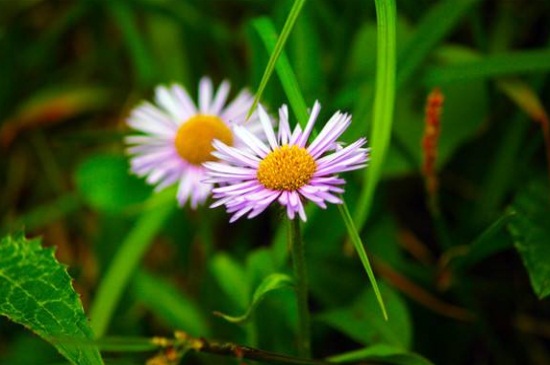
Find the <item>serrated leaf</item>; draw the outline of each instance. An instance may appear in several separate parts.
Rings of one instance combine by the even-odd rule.
[[[103,364],[102,360],[97,348],[88,345],[84,346],[79,346],[70,341],[55,341],[55,339],[66,338],[85,341],[93,340],[93,336],[77,293],[73,289],[66,267],[58,262],[55,258],[53,249],[46,249],[41,246],[39,239],[27,240],[22,236],[5,236],[0,242],[0,314],[19,324],[23,325],[54,345],[61,354],[74,364]]]
[[[354,361],[365,361],[382,362],[385,364],[408,365],[432,365],[432,362],[417,354],[405,351],[401,349],[382,344],[379,344],[366,348],[330,357],[328,360],[332,362],[339,363]]]
[[[288,275],[278,273],[274,273],[265,278],[256,289],[253,295],[252,301],[243,315],[239,316],[231,316],[218,312],[215,313],[230,322],[237,323],[242,323],[248,320],[256,307],[268,293],[284,288],[287,288],[291,286],[293,281]]]
[[[547,179],[541,180],[532,183],[520,191],[513,204],[511,209],[516,213],[512,218],[508,226],[508,228],[514,240],[514,246],[520,255],[529,275],[532,287],[539,299],[542,299],[550,295],[550,246],[548,243],[550,240],[550,227],[548,224],[548,218],[550,215],[550,201],[549,196],[550,192],[547,186]]]

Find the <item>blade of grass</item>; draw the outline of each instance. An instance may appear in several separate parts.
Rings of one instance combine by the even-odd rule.
[[[347,229],[351,240],[358,254],[368,276],[370,281],[373,285],[373,289],[375,293],[378,303],[382,311],[383,315],[386,320],[388,319],[387,311],[377,284],[376,285],[376,280],[363,244],[348,209],[346,204],[344,203],[338,206],[339,210]]]
[[[169,189],[154,195],[147,201],[146,207],[133,228],[122,243],[111,263],[100,284],[90,310],[91,326],[97,338],[102,337],[105,333],[119,301],[130,280],[131,276],[151,244],[154,237],[159,231],[169,215],[175,209],[174,198],[175,193],[174,189]]]
[[[297,79],[290,64],[285,52],[281,52],[275,67],[285,93],[289,101],[290,106],[302,127],[304,127],[308,119],[307,106],[300,90]],[[252,25],[255,28],[266,48],[270,52],[276,48],[277,34],[274,25],[270,19],[262,17],[253,21]]]
[[[480,0],[446,0],[435,5],[423,18],[420,22],[413,36],[405,45],[398,55],[396,84],[397,82],[398,87],[407,82],[426,58],[429,53],[456,25],[473,5]],[[445,18],[445,22],[440,20]]]
[[[142,87],[150,86],[156,78],[154,63],[150,53],[134,21],[132,10],[126,2],[113,1],[106,3],[115,23],[120,27],[120,30],[128,48],[130,54],[130,58],[133,63],[137,76],[137,80]]]
[[[550,70],[550,50],[544,49],[530,51],[521,51],[495,55],[486,56],[477,61],[436,67],[428,69],[423,81],[427,85],[438,85],[455,81],[472,79],[489,78],[506,75],[540,72],[544,72]]]
[[[354,221],[357,227],[361,228],[368,217],[370,210],[376,186],[381,178],[382,166],[389,144],[391,135],[396,87],[395,83],[396,69],[396,8],[394,0],[375,0],[378,33],[377,40],[377,65],[373,120],[371,130],[370,146],[372,151],[369,168],[365,170],[366,184],[360,194]]]
[[[71,192],[62,194],[53,201],[40,205],[21,215],[12,223],[10,223],[0,229],[0,234],[7,234],[10,230],[25,228],[26,231],[30,232],[43,227],[67,216],[77,211],[80,206],[80,199],[76,194]]]
[[[305,0],[295,0],[290,12],[282,29],[281,34],[278,38],[267,65],[252,105],[251,106],[246,119],[250,117],[256,108],[264,90],[269,80],[277,62],[283,50],[284,46],[293,27],[303,7]],[[298,115],[298,120],[300,120],[300,115]],[[307,121],[307,117],[304,121]]]
[[[420,21],[413,35],[405,44],[397,55],[396,89],[400,89],[416,72],[436,45],[453,30],[458,23],[473,5],[480,1],[478,0],[445,0],[432,7],[430,11],[426,13]],[[362,87],[359,92],[364,95],[367,102],[362,102],[355,107],[354,116],[357,120],[366,120],[370,115],[370,101],[373,97],[373,93],[369,85]],[[360,230],[368,217],[370,202],[368,202],[367,207],[363,208],[366,212],[360,212],[355,215],[355,222]],[[399,141],[401,137],[392,132],[392,138],[396,144],[403,146],[403,142]],[[375,123],[380,122],[376,115],[373,115],[373,131]],[[377,146],[374,146],[373,153],[376,153]],[[374,142],[375,135],[371,136]],[[358,216],[365,216],[362,219]],[[445,18],[445,22],[440,20]]]
[[[308,118],[306,105],[294,73],[288,61],[281,62],[281,57],[277,66],[277,72],[286,95],[297,116],[305,116],[303,117],[298,117],[298,122],[304,128]],[[371,267],[362,242],[356,229],[353,222],[349,223],[349,212],[346,204],[344,201],[340,209],[340,213],[348,231],[348,234],[354,243],[356,249],[367,274],[370,282],[374,290],[385,319],[387,319],[387,312]],[[263,41],[268,53],[273,51],[275,44],[272,40],[278,38],[272,23],[268,20],[261,19],[255,23],[255,27]],[[284,237],[283,233],[278,231],[276,235],[277,238]],[[316,135],[315,129],[311,134]],[[276,242],[283,242],[279,240]]]

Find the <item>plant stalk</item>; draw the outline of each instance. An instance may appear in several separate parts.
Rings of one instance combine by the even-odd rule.
[[[308,303],[307,275],[304,251],[304,247],[300,227],[300,220],[297,218],[289,220],[289,243],[291,250],[295,281],[298,313],[298,340],[299,356],[306,358],[311,358],[310,316],[309,312]]]

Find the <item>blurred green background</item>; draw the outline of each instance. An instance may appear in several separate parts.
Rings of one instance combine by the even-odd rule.
[[[548,156],[550,133],[546,113],[550,92],[548,73],[550,66],[550,0],[398,0],[397,5],[397,95],[391,145],[369,219],[361,231],[394,321],[383,323],[362,268],[346,238],[346,232],[336,209],[314,210],[305,228],[314,324],[314,355],[324,357],[380,343],[420,354],[436,364],[550,364],[550,311],[547,298],[550,257],[548,223]],[[117,249],[148,210],[144,204],[152,190],[129,173],[123,145],[128,113],[141,100],[150,99],[157,84],[181,82],[194,96],[201,76],[231,80],[233,96],[244,86],[256,90],[270,56],[264,44],[266,20],[280,33],[293,1],[169,0],[100,1],[0,0],[0,230],[2,235],[24,229],[29,236],[41,235],[46,246],[56,246],[56,258],[67,264],[85,308],[89,309],[102,276]],[[177,328],[195,335],[248,344],[275,351],[293,353],[294,304],[291,290],[271,294],[259,307],[251,326],[238,327],[210,314],[216,309],[231,314],[242,313],[254,288],[269,273],[288,270],[280,214],[275,210],[254,220],[229,225],[223,210],[170,210],[152,234],[156,238],[118,306],[107,334],[126,336],[168,335]],[[353,123],[342,139],[350,141],[370,133],[376,64],[376,15],[373,1],[345,0],[310,0],[305,6],[284,48],[308,105],[318,99],[323,105],[320,121],[339,109],[353,113]],[[445,98],[437,163],[440,185],[440,217],[428,209],[421,171],[425,99],[434,86],[440,88]],[[62,362],[54,348],[4,317],[0,318],[0,364],[45,364]],[[273,111],[288,99],[274,74],[261,101]],[[363,182],[359,172],[349,174],[345,198],[353,212]],[[147,355],[107,354],[111,363],[142,363]],[[194,354],[187,361],[193,364],[223,363],[223,359]]]

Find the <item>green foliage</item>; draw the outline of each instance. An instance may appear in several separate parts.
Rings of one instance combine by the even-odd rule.
[[[27,240],[21,235],[4,237],[0,242],[0,313],[13,321],[26,327],[54,345],[62,355],[73,364],[87,364],[94,365],[103,363],[98,350],[92,346],[77,345],[68,341],[89,340],[94,338],[77,293],[72,288],[71,279],[64,266],[55,259],[53,249],[46,249],[41,246],[39,239]]]
[[[298,124],[304,127],[308,120],[307,107],[305,101],[300,92],[300,87],[292,68],[285,53],[281,51],[275,67],[289,103],[297,119]],[[278,45],[274,43],[278,39],[274,26],[270,20],[266,18],[259,18],[253,22],[253,25],[265,46],[268,52],[275,52]]]
[[[367,348],[343,354],[330,357],[330,361],[338,363],[343,363],[355,361],[363,361],[382,362],[386,364],[405,365],[428,365],[432,364],[430,361],[416,354],[404,351],[398,348],[383,344],[378,344]]]
[[[256,307],[268,293],[290,287],[292,283],[292,279],[288,275],[276,273],[266,277],[255,290],[251,302],[243,315],[237,316],[231,316],[218,312],[217,314],[229,322],[238,323],[242,323],[248,320]]]
[[[369,169],[365,169],[364,176],[366,182],[359,198],[359,203],[354,218],[355,225],[361,229],[369,215],[376,187],[382,175],[382,169],[389,145],[392,130],[396,89],[395,79],[396,75],[396,6],[393,0],[384,1],[376,0],[375,4],[377,16],[378,35],[377,40],[377,65],[375,83],[373,114],[373,121],[371,125],[370,145],[371,147]]]
[[[287,39],[290,34],[306,0],[295,0],[280,35],[277,39],[277,41],[274,47],[268,63],[266,67],[256,94],[254,101],[249,110],[248,117],[254,112],[265,88],[268,82],[286,43]],[[307,120],[302,114],[298,114],[300,120]],[[295,87],[294,90],[298,90]]]
[[[143,202],[150,193],[150,189],[134,176],[129,174],[129,166],[126,158],[119,155],[95,155],[82,163],[77,170],[75,178],[77,186],[82,197],[88,205],[100,211],[107,213],[120,213],[132,206]]]
[[[373,158],[365,171],[341,174],[346,180],[343,206],[323,209],[308,203],[303,235],[308,276],[314,358],[333,362],[409,364],[546,363],[550,353],[544,345],[544,323],[548,322],[548,183],[549,131],[545,100],[549,100],[548,2],[456,0],[428,1],[308,1],[186,1],[152,0],[55,2],[51,1],[0,1],[0,54],[0,86],[0,233],[24,230],[56,246],[56,256],[66,264],[91,320],[92,334],[65,268],[55,262],[50,249],[40,249],[34,240],[9,250],[3,241],[0,247],[0,307],[4,314],[5,304],[30,306],[29,301],[4,295],[3,274],[38,291],[36,298],[53,295],[51,286],[68,289],[56,297],[75,303],[75,313],[54,309],[64,330],[53,320],[38,326],[22,323],[46,316],[43,312],[61,301],[10,314],[0,317],[0,363],[13,365],[50,364],[64,362],[59,352],[90,355],[89,363],[99,363],[96,347],[106,351],[106,363],[145,363],[152,355],[166,363],[174,351],[169,333],[177,330],[228,346],[224,356],[190,352],[182,363],[233,365],[236,344],[289,357],[298,364],[318,361],[292,358],[297,355],[298,311],[295,292],[289,289],[290,260],[284,213],[273,207],[254,219],[229,224],[223,209],[176,207],[176,187],[157,194],[144,180],[130,174],[123,136],[130,134],[126,121],[131,109],[144,99],[154,103],[153,86],[180,82],[196,98],[197,81],[206,74],[217,84],[224,79],[231,82],[230,100],[242,87],[260,91],[256,98],[274,116],[282,102],[290,105],[292,124],[304,125],[314,99],[322,104],[317,129],[337,110],[352,114],[352,123],[341,139],[345,144],[366,136]],[[426,96],[436,86],[444,95],[439,138],[433,151],[438,189],[427,196],[423,171]],[[215,311],[244,316],[240,326],[213,315]],[[198,345],[180,334],[178,349]],[[384,299],[389,320],[384,322],[378,302]],[[10,247],[23,239],[12,235]],[[377,298],[375,276],[382,284]],[[48,290],[39,288],[46,277]]]
[[[137,300],[153,310],[157,314],[165,320],[166,324],[176,329],[182,330],[196,337],[209,335],[209,330],[207,322],[202,313],[192,299],[179,290],[174,286],[162,279],[143,271],[139,271],[135,273],[132,283],[133,292]]]
[[[280,63],[277,64],[277,71],[287,97],[298,119],[298,124],[305,128],[308,119],[304,99],[301,93],[293,71],[282,53]],[[374,288],[384,317],[388,317],[387,316],[383,301],[379,293],[378,287],[362,242],[352,221],[345,201],[340,208],[341,217],[358,253],[370,281]],[[273,55],[275,55],[277,45],[274,46],[270,40],[275,34],[273,27],[268,20],[261,19],[254,24],[269,51],[273,48]],[[387,110],[393,110],[393,96],[391,100],[387,100],[382,103]],[[381,93],[386,93],[386,84],[392,80],[386,80],[383,84]],[[266,83],[270,75],[265,73],[263,79]],[[390,134],[387,134],[385,144]],[[364,201],[360,206],[365,207]],[[312,134],[316,134],[315,128]],[[389,133],[388,129],[383,133]],[[395,71],[389,70],[390,73]]]
[[[376,314],[377,298],[373,290],[366,290],[360,294],[356,301],[349,306],[340,309],[336,309],[320,315],[319,319],[337,329],[362,345],[366,345],[385,344],[403,350],[407,350],[411,348],[412,334],[412,326],[409,314],[405,304],[402,299],[387,286],[381,286],[381,292],[387,307],[389,320],[385,320]]]
[[[249,284],[244,267],[239,263],[226,254],[218,254],[211,260],[210,268],[219,285],[225,293],[240,310],[243,310],[247,308],[249,300],[249,294],[251,290]]]
[[[433,363],[419,355],[401,350],[401,349],[386,345],[381,344],[372,346],[359,350],[340,355],[332,356],[329,361],[340,363],[344,363],[354,361],[362,361],[383,362],[384,364],[407,365],[429,365]]]
[[[169,189],[152,197],[148,200],[145,208],[133,229],[129,232],[107,270],[91,308],[91,325],[97,337],[103,336],[106,332],[117,305],[131,277],[145,253],[152,243],[155,236],[175,207],[172,198],[174,193],[174,189]]]
[[[517,196],[511,208],[514,213],[508,227],[514,239],[514,245],[521,257],[529,275],[533,289],[537,296],[541,299],[546,298],[550,293],[550,246],[547,241],[550,237],[550,227],[548,224],[548,219],[550,212],[550,204],[548,182],[546,179],[530,182]]]

